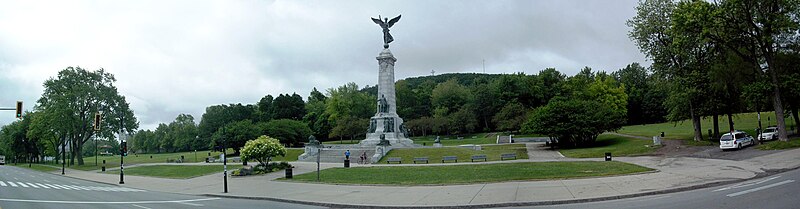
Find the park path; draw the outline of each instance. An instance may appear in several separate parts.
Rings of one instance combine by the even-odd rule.
[[[527,153],[530,161],[543,161],[564,160],[568,159],[558,151],[550,149],[545,143],[539,142],[532,143],[526,143],[526,147],[528,151]]]

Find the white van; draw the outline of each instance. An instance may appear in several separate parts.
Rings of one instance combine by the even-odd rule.
[[[754,138],[750,136],[746,133],[741,131],[735,131],[732,133],[727,133],[721,136],[720,141],[720,147],[722,150],[733,149],[740,149],[745,146],[749,146],[754,144]]]

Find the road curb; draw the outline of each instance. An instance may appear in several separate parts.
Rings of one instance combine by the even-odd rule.
[[[797,169],[798,167],[786,169],[768,170],[758,174],[754,177],[746,179],[740,179],[716,182],[698,185],[655,191],[633,194],[604,197],[567,200],[539,201],[535,202],[513,202],[485,204],[459,205],[450,206],[446,205],[417,206],[397,205],[370,205],[350,204],[334,203],[318,202],[286,199],[270,197],[260,197],[240,196],[217,194],[202,194],[202,196],[238,199],[265,200],[279,202],[335,208],[483,208],[506,207],[541,206],[583,203],[624,199],[638,197],[673,193],[700,189],[743,182],[766,177]]]

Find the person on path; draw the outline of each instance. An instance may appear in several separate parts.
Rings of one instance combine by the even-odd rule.
[[[365,150],[360,157],[360,163],[362,164],[366,164],[367,162],[366,160],[367,158]]]
[[[345,154],[346,160],[349,160],[350,152],[349,150],[346,150]]]

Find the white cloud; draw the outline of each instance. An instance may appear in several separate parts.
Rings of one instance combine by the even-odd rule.
[[[554,67],[570,76],[586,65],[599,70],[613,71],[633,62],[644,62],[644,58],[628,38],[624,21],[634,15],[634,1],[407,1],[389,2],[355,1],[71,1],[34,2],[28,1],[0,2],[0,106],[11,106],[15,100],[25,100],[27,109],[31,109],[41,94],[43,82],[68,66],[79,66],[89,69],[103,68],[115,75],[120,92],[127,97],[144,128],[153,128],[160,122],[170,122],[180,113],[191,113],[199,121],[206,106],[231,103],[254,103],[266,94],[295,93],[307,95],[314,86],[322,90],[354,81],[361,86],[376,84],[377,62],[375,58],[382,48],[381,30],[369,17],[404,15],[392,29],[395,40],[391,48],[398,60],[396,78],[423,76],[435,69],[437,73],[482,71],[482,60],[486,60],[486,73],[510,73],[522,71],[532,75],[546,67]],[[13,121],[12,113],[0,113],[0,125]]]

